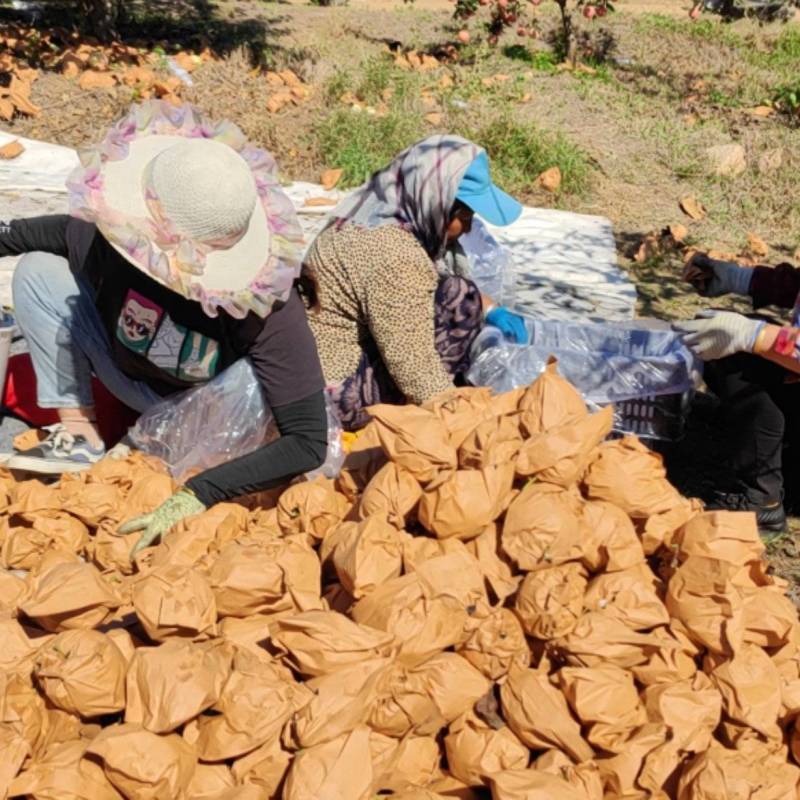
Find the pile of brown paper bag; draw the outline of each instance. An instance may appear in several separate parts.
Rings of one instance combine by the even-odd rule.
[[[670,486],[660,459],[634,438],[610,440],[611,411],[592,414],[553,364],[532,386],[496,397],[483,388],[454,390],[422,407],[374,406],[371,422],[355,441],[339,479],[297,483],[284,491],[222,504],[184,522],[131,563],[129,555],[138,535],[116,536],[120,522],[155,508],[176,488],[160,464],[135,453],[124,461],[104,460],[83,474],[65,476],[55,486],[0,476],[0,798],[132,800],[370,800],[384,794],[403,800],[647,800],[796,800],[800,786],[800,628],[784,582],[768,573],[753,515],[706,511]]]

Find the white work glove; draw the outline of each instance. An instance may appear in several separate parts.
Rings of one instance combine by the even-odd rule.
[[[748,296],[754,269],[740,266],[733,262],[729,262],[712,259],[704,254],[696,254],[686,267],[683,276],[684,280],[692,284],[701,296],[716,297],[728,294]]]
[[[758,320],[754,320],[737,313],[721,311],[703,311],[698,319],[672,324],[673,329],[683,334],[683,342],[696,356],[705,361],[715,360],[727,357],[739,352],[752,352],[759,334],[766,323]]]

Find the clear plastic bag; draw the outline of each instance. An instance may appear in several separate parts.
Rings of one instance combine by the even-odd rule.
[[[128,439],[135,448],[164,460],[175,480],[181,480],[191,471],[208,469],[251,452],[278,437],[278,432],[249,359],[241,359],[207,383],[164,399],[143,413],[128,433]],[[328,418],[328,451],[325,463],[311,475],[325,474],[330,477],[337,475],[344,459],[341,440],[341,428],[334,407],[326,395]]]
[[[509,253],[506,248],[499,244],[479,219],[474,218],[471,232],[460,238],[461,245],[468,257],[470,264],[470,276],[482,293],[492,298],[499,304],[509,304],[513,301],[515,276]]]
[[[587,402],[597,407],[615,403],[615,430],[655,438],[674,438],[681,426],[672,417],[686,413],[686,398],[698,385],[702,366],[670,328],[650,321],[639,320],[630,323],[584,324],[526,319],[530,343],[521,345],[506,342],[499,330],[488,326],[480,333],[471,350],[471,366],[466,376],[473,385],[488,386],[497,392],[504,392],[532,382],[543,371],[549,357],[554,356],[559,360],[559,372],[580,390]]]

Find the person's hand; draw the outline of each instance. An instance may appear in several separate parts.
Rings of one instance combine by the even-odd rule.
[[[485,318],[487,323],[497,328],[503,333],[504,337],[518,344],[523,344],[527,342],[528,336],[523,317],[503,307],[495,307],[487,313]]]
[[[739,352],[752,352],[759,336],[766,323],[762,321],[752,319],[736,313],[728,312],[704,311],[698,319],[673,324],[673,329],[683,334],[683,342],[696,356],[705,361],[715,360],[727,357]]]
[[[753,268],[742,267],[735,263],[711,259],[707,255],[697,253],[686,266],[683,275],[684,281],[691,283],[701,296],[710,297],[717,297],[728,294],[748,295],[753,273]]]
[[[119,535],[126,535],[140,531],[144,531],[131,552],[131,561],[138,552],[148,547],[170,531],[172,527],[185,518],[205,511],[206,507],[192,492],[186,489],[181,489],[152,512],[132,519],[120,526],[118,530]]]

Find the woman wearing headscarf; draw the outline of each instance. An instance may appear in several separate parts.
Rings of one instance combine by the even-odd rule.
[[[335,209],[331,223],[315,240],[307,256],[301,282],[309,297],[309,321],[316,340],[326,381],[345,428],[356,429],[367,421],[366,407],[379,402],[423,402],[452,387],[467,368],[469,349],[484,320],[500,328],[508,338],[522,342],[526,335],[522,318],[484,298],[469,277],[468,260],[458,244],[459,236],[469,232],[474,213],[496,226],[512,224],[521,214],[521,205],[492,184],[486,151],[461,137],[436,135],[411,146]]]
[[[71,214],[16,220],[0,225],[0,256],[24,254],[15,271],[12,287],[17,321],[27,341],[35,373],[38,405],[57,410],[60,421],[40,444],[11,456],[7,467],[53,474],[86,469],[106,454],[97,426],[91,380],[93,374],[119,400],[141,413],[165,397],[209,381],[240,359],[247,358],[282,435],[275,442],[198,474],[154,512],[123,526],[122,532],[144,531],[136,549],[149,545],[179,521],[218,502],[276,486],[320,465],[326,454],[327,423],[321,369],[303,304],[293,285],[299,273],[301,234],[292,205],[278,184],[274,159],[249,143],[231,122],[214,123],[189,105],[176,108],[164,102],[152,101],[133,107],[97,147],[82,153],[82,164],[69,179]]]

